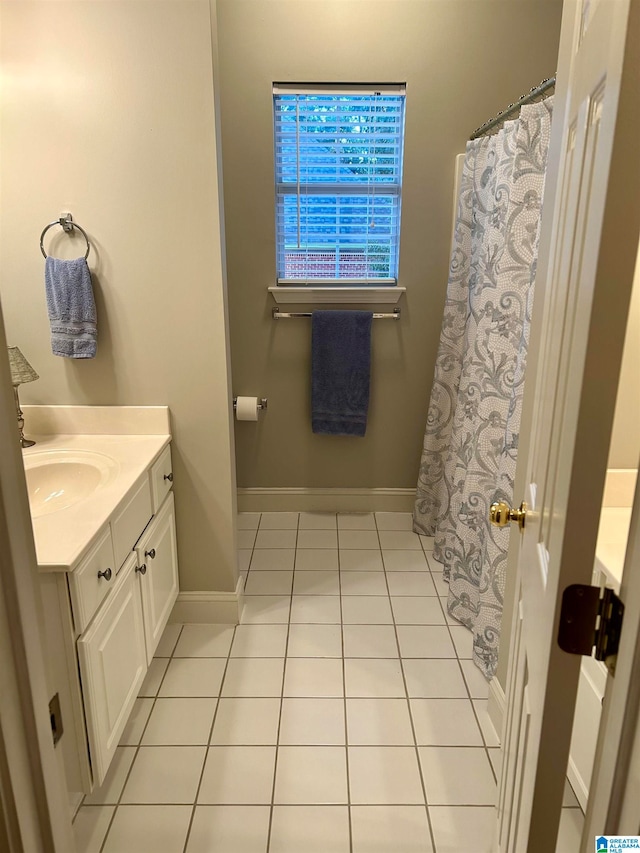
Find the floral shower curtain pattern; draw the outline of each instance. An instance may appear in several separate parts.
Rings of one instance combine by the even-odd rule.
[[[553,98],[541,102],[523,106],[517,119],[506,123],[497,134],[468,142],[462,175],[444,315],[426,426],[414,514],[414,530],[435,538],[434,558],[444,565],[444,578],[449,581],[448,612],[474,632],[474,660],[488,678],[496,669],[504,593],[509,530],[489,525],[489,505],[495,500],[512,501],[526,362]]]

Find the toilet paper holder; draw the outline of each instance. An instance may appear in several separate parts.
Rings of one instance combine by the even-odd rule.
[[[268,398],[260,398],[259,403],[258,401],[257,408],[260,410],[266,410],[268,407]],[[237,406],[237,396],[233,398],[233,407],[235,412]]]

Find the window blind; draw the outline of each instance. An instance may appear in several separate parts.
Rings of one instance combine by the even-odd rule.
[[[404,86],[293,87],[274,85],[277,275],[279,284],[357,284],[397,284],[400,221],[405,95]]]

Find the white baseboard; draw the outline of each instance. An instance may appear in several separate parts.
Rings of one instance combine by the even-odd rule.
[[[180,592],[172,611],[169,622],[176,623],[205,623],[238,624],[240,620],[244,604],[244,577],[239,577],[235,592],[194,591],[190,592]]]
[[[416,494],[415,488],[309,488],[300,487],[279,488],[237,488],[238,510],[242,512],[281,511],[370,512],[374,511],[409,512],[413,510]]]
[[[489,717],[502,743],[502,737],[503,723],[506,707],[506,700],[504,691],[500,683],[496,677],[492,677],[489,686],[489,692],[487,709]]]

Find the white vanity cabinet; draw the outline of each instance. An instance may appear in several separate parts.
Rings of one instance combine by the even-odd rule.
[[[48,678],[51,694],[59,693],[63,733],[58,745],[70,793],[88,793],[103,782],[178,594],[178,572],[170,445],[166,447],[124,495],[84,556],[68,570],[40,574],[45,623]]]

